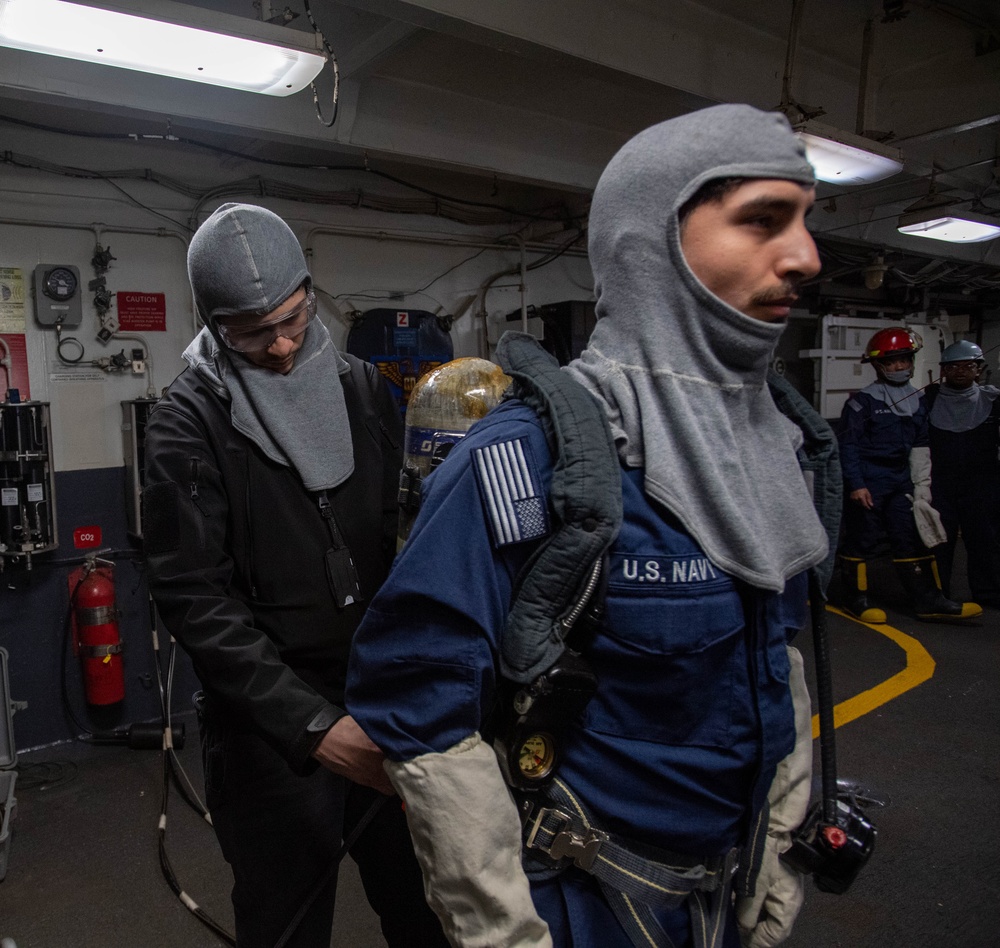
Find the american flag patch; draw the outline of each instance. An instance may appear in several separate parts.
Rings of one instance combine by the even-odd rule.
[[[529,445],[522,438],[478,448],[473,452],[475,468],[481,496],[491,529],[494,546],[498,547],[544,537],[549,531],[548,514],[546,500],[540,493],[539,482]]]

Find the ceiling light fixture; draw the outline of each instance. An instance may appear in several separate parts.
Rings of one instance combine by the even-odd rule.
[[[920,213],[901,216],[897,229],[901,233],[958,243],[967,243],[988,241],[1000,237],[1000,218],[987,216],[964,210],[947,213],[938,212],[936,216]]]
[[[875,182],[901,172],[904,167],[900,150],[861,136],[841,130],[813,120],[808,120],[795,125],[795,132],[805,145],[808,159],[813,166],[817,179],[827,182],[849,185],[860,185]]]
[[[931,194],[919,200],[904,210],[898,221],[897,229],[900,233],[957,243],[983,242],[1000,237],[1000,217],[983,215],[973,211],[956,209],[954,200],[940,195]]]
[[[270,95],[287,96],[301,90],[317,76],[325,62],[317,35],[167,0],[88,0],[87,4],[57,0],[0,0],[0,46],[57,56]]]

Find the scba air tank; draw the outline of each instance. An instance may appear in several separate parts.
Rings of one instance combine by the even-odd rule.
[[[462,438],[473,424],[498,404],[511,380],[496,364],[483,359],[465,356],[429,371],[415,385],[409,399],[406,414],[404,459],[400,482],[398,548],[402,547],[409,534],[419,508],[421,482],[447,455],[456,442]]]

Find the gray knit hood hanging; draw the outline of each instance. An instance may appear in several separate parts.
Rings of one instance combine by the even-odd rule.
[[[824,559],[829,545],[795,457],[802,433],[775,408],[765,377],[783,326],[747,317],[708,291],[690,270],[681,251],[678,209],[707,181],[728,177],[784,179],[812,186],[814,174],[784,116],[739,105],[721,105],[664,122],[633,137],[611,161],[598,183],[590,212],[589,253],[595,279],[597,324],[586,351],[566,369],[603,401],[623,464],[645,468],[644,492],[676,515],[715,565],[757,587],[780,591],[790,577]]]

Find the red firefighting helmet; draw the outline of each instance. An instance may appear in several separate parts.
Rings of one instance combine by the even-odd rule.
[[[893,327],[880,330],[873,335],[867,345],[861,361],[865,363],[896,355],[907,354],[912,356],[922,348],[922,338],[916,333],[903,327]]]

